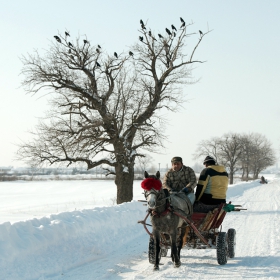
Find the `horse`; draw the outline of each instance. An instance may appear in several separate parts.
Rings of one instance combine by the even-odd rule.
[[[180,254],[183,243],[183,237],[185,233],[186,225],[183,216],[189,217],[192,213],[192,206],[190,201],[187,202],[179,196],[175,194],[167,194],[163,188],[160,179],[160,173],[158,170],[155,175],[150,175],[145,171],[144,175],[145,179],[142,181],[141,186],[144,190],[144,194],[148,205],[148,210],[150,213],[150,218],[153,230],[152,233],[155,246],[155,257],[154,270],[159,270],[160,234],[165,234],[169,235],[171,242],[171,257],[175,267],[180,267],[181,263],[180,258]],[[181,233],[179,237],[178,247],[177,244],[177,233],[179,228],[181,228]]]

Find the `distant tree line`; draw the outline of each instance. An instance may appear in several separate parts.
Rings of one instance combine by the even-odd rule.
[[[213,137],[208,140],[204,140],[199,143],[193,159],[202,158],[209,155],[215,158],[218,164],[224,165],[227,169],[229,173],[230,184],[233,184],[233,177],[236,172],[242,172],[242,179],[247,181],[250,178],[257,179],[261,171],[275,164],[276,160],[276,156],[271,144],[264,135],[257,133],[240,134],[236,133],[228,133],[220,137]]]

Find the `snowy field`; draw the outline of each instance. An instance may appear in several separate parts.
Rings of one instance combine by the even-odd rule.
[[[223,232],[230,228],[235,228],[237,232],[237,240],[236,257],[223,266],[217,264],[215,250],[191,250],[183,249],[181,257],[182,265],[178,268],[174,268],[169,256],[162,258],[159,272],[153,272],[153,265],[149,264],[147,256],[148,241],[149,237],[141,225],[136,222],[145,217],[146,206],[136,200],[143,198],[139,180],[134,182],[134,198],[133,202],[115,205],[116,193],[116,188],[113,181],[94,180],[90,181],[64,181],[0,182],[0,279],[10,280],[39,280],[48,279],[52,280],[123,279],[280,279],[280,178],[274,175],[264,175],[270,182],[265,185],[259,184],[259,180],[247,183],[241,182],[231,186],[228,191],[227,201],[231,200],[233,204],[242,204],[248,211],[228,213],[223,223]]]

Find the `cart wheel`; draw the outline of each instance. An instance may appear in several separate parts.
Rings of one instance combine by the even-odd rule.
[[[228,251],[227,236],[226,232],[219,232],[218,236],[217,237],[216,248],[217,246],[217,261],[220,265],[224,265],[227,263]]]
[[[168,252],[168,249],[164,248],[161,248],[161,255],[162,257],[166,257]]]
[[[155,247],[154,240],[151,236],[149,242],[149,244],[148,255],[149,261],[151,264],[155,264]],[[160,262],[162,251],[163,250],[160,250],[159,255],[159,260]]]
[[[236,230],[232,228],[230,228],[227,233],[228,249],[228,254],[229,258],[234,258],[235,256],[236,239]]]

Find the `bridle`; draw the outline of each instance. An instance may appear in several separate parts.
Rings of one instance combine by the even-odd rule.
[[[152,194],[156,195],[155,196],[155,206],[153,209],[151,208],[148,210],[152,216],[160,218],[160,217],[164,216],[170,212],[171,212],[169,201],[166,202],[166,201],[169,197],[168,195],[166,198],[166,196],[161,199],[158,199],[159,195],[160,197],[161,192],[154,189],[149,190],[151,191],[144,191],[144,195],[147,201],[148,196]],[[165,210],[161,212],[160,213],[155,210],[165,205]],[[158,204],[159,203],[161,204]]]

